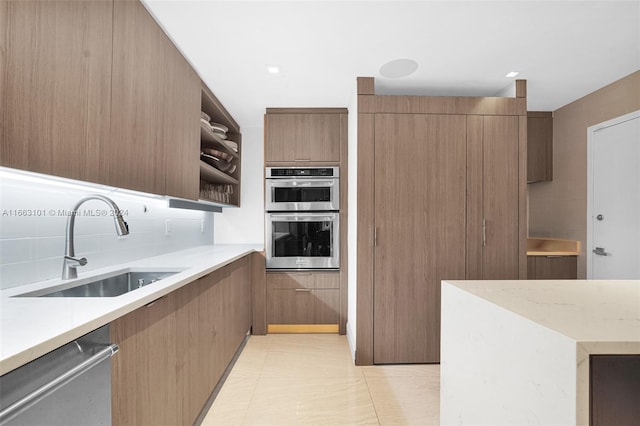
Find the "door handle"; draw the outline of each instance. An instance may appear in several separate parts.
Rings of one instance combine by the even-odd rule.
[[[611,254],[609,253],[607,253],[604,248],[600,247],[595,247],[592,251],[594,254],[602,256],[607,256]]]

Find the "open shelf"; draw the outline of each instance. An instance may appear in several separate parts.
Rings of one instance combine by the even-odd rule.
[[[200,131],[201,149],[215,149],[229,154],[236,167],[232,174],[228,174],[200,160],[200,198],[204,200],[231,206],[240,206],[240,188],[242,141],[242,137],[239,126],[230,114],[202,81],[201,100],[201,110],[211,117],[211,122],[220,123],[228,128],[227,136],[238,145],[237,151],[232,148],[228,141],[212,131],[206,123],[200,122]]]
[[[217,135],[209,129],[208,129],[206,124],[201,122],[200,124],[201,134],[201,147],[221,150],[220,149],[238,159],[240,158],[237,152],[230,146],[226,140]]]
[[[208,182],[213,183],[217,183],[238,185],[239,181],[236,179],[200,160],[200,171],[201,179]]]

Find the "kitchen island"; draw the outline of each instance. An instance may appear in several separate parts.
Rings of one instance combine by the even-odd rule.
[[[259,245],[228,245],[202,246],[139,260],[78,274],[78,280],[88,276],[94,276],[128,268],[141,268],[159,271],[166,270],[176,270],[181,272],[117,297],[14,297],[21,294],[35,292],[46,288],[59,286],[63,281],[58,278],[8,289],[0,291],[0,374],[4,374],[33,360],[89,332],[98,328],[185,286],[255,251],[260,251],[264,248]]]
[[[542,281],[442,281],[441,409],[441,425],[509,425],[520,424],[587,425],[590,420],[590,358],[596,355],[640,355],[640,280],[621,281],[550,280]]]

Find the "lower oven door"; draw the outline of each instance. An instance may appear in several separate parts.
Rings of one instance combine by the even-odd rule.
[[[266,268],[295,270],[300,269],[339,269],[339,212],[327,212],[307,213],[297,212],[295,213],[266,213]]]

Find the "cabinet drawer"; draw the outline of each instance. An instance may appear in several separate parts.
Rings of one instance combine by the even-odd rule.
[[[339,289],[301,289],[268,289],[267,296],[267,324],[339,324]]]
[[[266,278],[267,286],[267,290],[276,289],[338,289],[340,285],[340,272],[319,272],[315,271],[313,272],[267,273]]]

